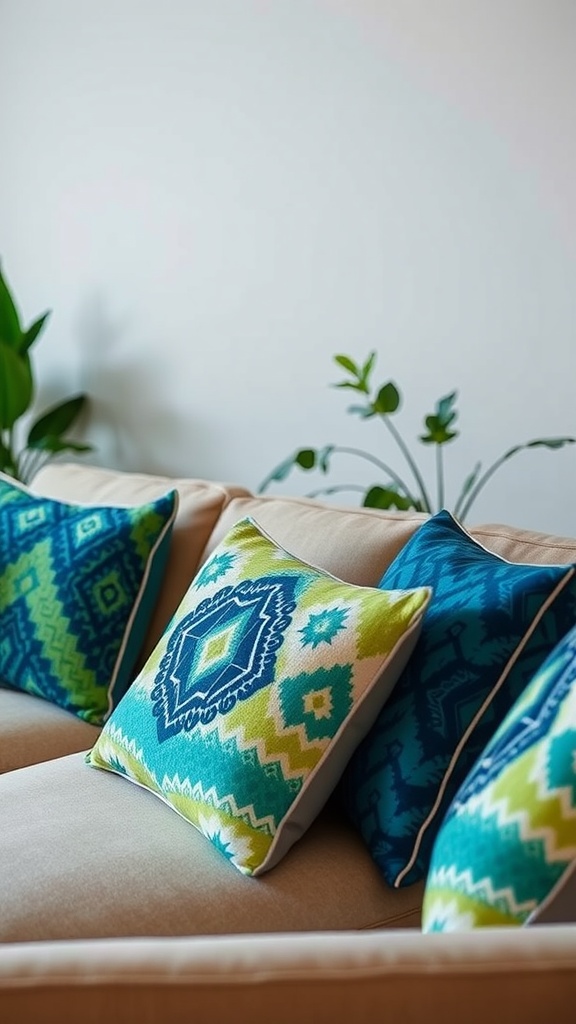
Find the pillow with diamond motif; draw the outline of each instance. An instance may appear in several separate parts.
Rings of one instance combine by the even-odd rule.
[[[177,506],[176,490],[149,503],[132,507],[82,506],[37,496],[10,478],[0,474],[0,680],[10,686],[47,699],[95,725],[102,725],[129,684],[163,575]]]
[[[348,584],[294,557],[274,543],[251,519],[244,519],[231,530],[198,573],[155,651],[109,720],[87,759],[90,765],[118,773],[150,790],[200,830],[243,873],[256,876],[277,864],[312,821],[331,792],[349,757],[389,694],[416,641],[430,593],[428,588],[391,592]]]
[[[466,930],[480,926],[505,926],[529,924],[554,906],[552,919],[567,920],[570,900],[563,900],[563,887],[570,882],[576,861],[576,626],[550,654],[496,732],[455,797],[436,839],[426,884],[423,912],[424,932]]]
[[[576,621],[576,573],[574,565],[529,565],[509,562],[484,548],[445,510],[428,519],[408,541],[386,571],[379,585],[386,589],[424,585],[432,587],[433,594],[414,653],[368,735],[355,751],[343,776],[340,792],[352,822],[356,825],[386,881],[395,888],[426,878],[434,839],[451,802],[473,764],[542,661]]]

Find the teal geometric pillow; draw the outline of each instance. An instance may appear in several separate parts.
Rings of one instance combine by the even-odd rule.
[[[427,588],[390,593],[346,583],[294,557],[275,544],[251,519],[242,520],[231,530],[195,578],[159,644],[106,725],[87,759],[90,765],[118,773],[148,789],[200,830],[242,873],[255,876],[273,867],[307,828],[329,796],[353,750],[389,694],[414,645],[430,594]]]
[[[446,510],[427,520],[403,547],[380,581],[381,588],[394,589],[428,585],[434,591],[417,646],[391,697],[351,759],[341,782],[345,807],[389,885],[400,887],[426,877],[433,843],[441,823],[457,791],[490,738],[541,663],[576,620],[576,573],[573,565],[549,566],[510,563],[490,552],[472,538]]]
[[[37,496],[5,476],[0,476],[0,680],[9,686],[43,697],[91,723],[101,726],[128,686],[163,576],[177,504],[175,490],[141,507],[92,507],[69,504]]]
[[[529,923],[550,897],[557,892],[576,861],[576,626],[549,656],[495,734],[458,793],[446,817],[435,842],[426,888],[423,912],[424,932],[465,930],[480,926],[519,925]]]

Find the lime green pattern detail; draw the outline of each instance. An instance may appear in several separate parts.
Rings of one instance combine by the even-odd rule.
[[[8,685],[47,699],[93,724],[101,725],[132,680],[131,675],[162,579],[178,498],[174,491],[144,506],[126,508],[74,505],[37,496],[3,477],[0,483],[0,678]]]
[[[344,583],[290,555],[263,533],[252,520],[243,520],[233,528],[193,581],[169,627],[149,661],[115,711],[87,759],[95,767],[112,770],[146,786],[203,833],[242,874],[259,874],[274,866],[311,821],[334,786],[355,744],[391,690],[398,671],[391,653],[415,643],[430,593],[428,588],[394,594]],[[379,696],[369,712],[372,691]]]
[[[427,881],[423,910],[423,931],[461,930],[482,926],[521,925],[529,921],[576,861],[576,631],[575,627],[549,656],[502,723],[453,802],[436,839]]]

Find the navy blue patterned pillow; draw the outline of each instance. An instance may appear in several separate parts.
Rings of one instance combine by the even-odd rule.
[[[574,566],[543,566],[510,563],[483,548],[444,510],[423,524],[399,553],[378,585],[386,590],[430,586],[434,591],[417,645],[388,702],[347,766],[340,789],[346,808],[387,882],[396,887],[416,882],[427,874],[434,839],[453,797],[494,732],[538,668],[576,619],[576,583]]]
[[[12,687],[48,699],[93,724],[101,726],[128,687],[163,576],[177,504],[176,490],[142,506],[120,507],[74,505],[38,496],[4,476],[0,476],[0,679]]]

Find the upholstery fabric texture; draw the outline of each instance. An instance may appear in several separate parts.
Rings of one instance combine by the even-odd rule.
[[[102,724],[129,684],[163,576],[177,504],[177,493],[173,490],[146,505],[125,507],[75,505],[37,496],[4,475],[0,479],[0,620],[3,638],[0,644],[0,679],[7,685],[47,699],[94,725]]]
[[[266,494],[255,496],[235,496],[223,511],[206,547],[202,560],[209,556],[238,520],[251,518],[280,545],[301,560],[314,565],[349,583],[376,587],[386,569],[409,538],[430,517],[423,513],[399,513],[351,506],[323,505],[312,499],[275,496]]]
[[[458,931],[480,926],[520,925],[529,921],[550,896],[560,902],[562,887],[576,859],[576,634],[575,626],[550,654],[495,733],[455,797],[436,839],[426,886],[423,916],[423,931]]]
[[[109,772],[94,770],[86,766],[83,752],[4,774],[0,788],[0,822],[10,822],[10,828],[0,829],[0,861],[11,868],[0,872],[0,944],[155,936],[197,936],[300,931],[410,927],[416,935],[420,927],[423,884],[396,891],[385,884],[356,831],[330,802],[280,865],[256,880],[237,872],[197,830],[148,791]]]
[[[354,753],[342,779],[341,794],[350,817],[362,835],[388,883],[398,887],[426,877],[433,842],[453,797],[496,729],[535,672],[576,619],[576,593],[574,565],[551,566],[510,563],[485,549],[445,510],[421,526],[386,571],[380,584],[385,590],[429,585],[433,594],[414,653],[370,731]]]
[[[194,825],[243,873],[257,875],[277,864],[314,819],[332,791],[352,751],[387,698],[416,641],[430,593],[428,588],[391,592],[347,584],[293,557],[259,529],[251,519],[244,519],[234,527],[199,572],[158,647],[104,729],[87,759],[90,765],[120,773],[157,794]]]
[[[69,754],[73,752],[85,751],[93,745],[99,734],[100,728],[90,724],[53,703],[25,692],[0,685],[0,774]]]

